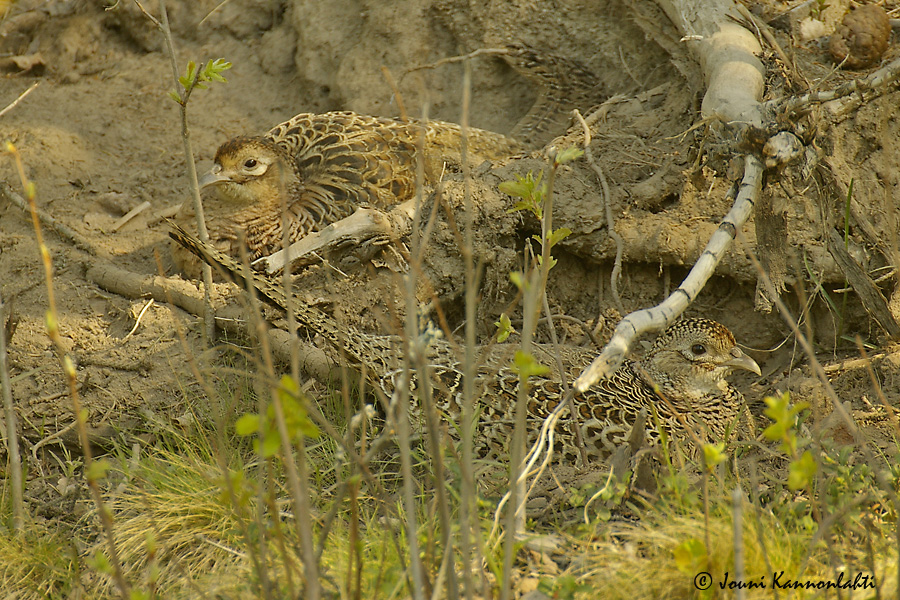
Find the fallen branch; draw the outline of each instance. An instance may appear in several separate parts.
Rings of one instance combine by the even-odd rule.
[[[311,257],[321,252],[329,252],[348,247],[357,248],[365,244],[382,245],[376,238],[387,241],[395,239],[399,239],[410,232],[415,209],[414,199],[395,207],[388,214],[377,209],[365,208],[357,209],[353,214],[330,225],[320,231],[313,232],[292,244],[288,248],[258,259],[251,264],[255,267],[262,268],[269,274],[274,274],[282,271],[288,262],[295,267],[308,262]]]
[[[53,230],[60,236],[69,241],[79,249],[93,255],[101,254],[85,237],[39,208],[36,208],[36,213],[41,224]],[[30,210],[28,204],[24,198],[13,190],[9,185],[4,182],[0,182],[0,197],[5,198],[25,212]]]
[[[744,175],[733,206],[709,241],[703,252],[681,285],[665,300],[655,307],[640,310],[627,315],[617,326],[612,337],[600,355],[584,370],[575,383],[576,389],[582,393],[601,378],[609,376],[622,364],[629,348],[636,338],[646,332],[662,330],[673,322],[697,296],[714,272],[717,265],[735,237],[737,231],[743,226],[750,214],[761,187],[763,165],[758,157],[746,154]]]
[[[182,279],[143,275],[125,270],[106,261],[96,260],[88,268],[86,277],[105,290],[129,298],[144,298],[149,296],[159,303],[170,303],[202,319],[205,312],[203,294],[191,283]],[[321,381],[340,381],[340,376],[337,366],[324,351],[307,344],[298,344],[301,371]],[[247,338],[256,333],[253,324],[246,319],[246,311],[241,307],[232,305],[214,307],[215,323],[227,332]],[[289,363],[291,355],[291,337],[288,332],[270,327],[267,331],[268,340],[275,356],[282,362]]]
[[[892,340],[900,339],[900,328],[890,311],[886,301],[878,288],[866,273],[864,269],[852,258],[844,246],[844,242],[835,230],[830,228],[826,235],[829,251],[841,267],[848,281],[859,297],[865,309],[888,334]]]
[[[29,94],[38,86],[40,82],[38,81],[33,84],[27,89],[23,92],[12,102],[0,111],[0,117],[1,117],[11,110],[22,100]]]

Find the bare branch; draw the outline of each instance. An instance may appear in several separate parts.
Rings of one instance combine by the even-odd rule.
[[[712,274],[736,235],[748,218],[761,188],[763,165],[757,156],[746,155],[744,176],[732,208],[722,221],[701,255],[679,288],[660,304],[654,307],[640,310],[627,315],[617,326],[611,339],[602,352],[575,382],[576,389],[582,393],[601,378],[609,376],[621,365],[631,344],[643,333],[663,329],[672,323],[696,297]]]
[[[15,100],[0,111],[0,117],[1,117],[11,110],[22,100],[29,94],[38,86],[40,82],[38,81],[33,84],[27,89],[18,96]]]

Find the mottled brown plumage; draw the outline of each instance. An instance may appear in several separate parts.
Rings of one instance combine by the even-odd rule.
[[[586,111],[607,99],[609,94],[600,78],[578,61],[549,52],[539,50],[522,42],[506,45],[507,54],[502,56],[513,69],[534,83],[538,92],[537,98],[527,114],[523,116],[512,130],[511,135],[530,145],[542,146],[564,132],[572,117],[572,109]]]
[[[286,211],[290,242],[349,215],[359,206],[387,208],[413,198],[415,191],[419,144],[423,147],[424,184],[436,184],[446,169],[460,168],[461,131],[458,125],[437,121],[421,122],[360,115],[352,112],[332,112],[323,114],[301,113],[258,137],[237,137],[222,144],[215,155],[214,166],[200,181],[201,187],[216,192],[205,196],[204,209],[211,242],[219,249],[234,257],[239,257],[239,238],[245,237],[251,260],[282,249],[282,214]],[[468,129],[469,162],[473,164],[514,154],[522,147],[510,138],[483,130]],[[177,220],[184,227],[192,230],[193,210],[186,202]],[[188,254],[178,250],[176,257],[179,267],[192,275],[196,273]]]
[[[676,438],[687,438],[686,424],[702,439],[721,440],[739,412],[744,397],[724,379],[735,367],[759,373],[759,366],[738,348],[730,331],[719,323],[704,319],[687,319],[676,323],[659,336],[640,362],[630,362],[586,392],[573,397],[574,416],[564,413],[556,432],[556,451],[569,461],[580,461],[575,427],[580,427],[588,461],[606,460],[628,438],[640,410],[657,413],[660,425]],[[474,392],[481,411],[474,447],[481,458],[501,459],[507,456],[513,429],[518,376],[511,367],[516,345],[498,344],[481,349]],[[401,352],[408,345],[398,336],[369,336],[350,327],[340,326],[329,316],[297,299],[292,303],[299,323],[322,336],[348,360],[364,367],[372,384],[382,389],[389,398],[405,376]],[[422,335],[416,342],[426,347],[425,353],[435,403],[448,419],[458,424],[461,412],[462,366],[452,345],[439,336]],[[235,280],[253,286],[263,298],[286,310],[286,297],[280,281],[254,272],[247,279],[236,261],[178,229],[169,234],[181,245]],[[563,375],[553,369],[547,376],[531,378],[528,400],[528,441],[535,441],[542,422],[564,401]],[[592,350],[568,346],[561,351],[569,382],[595,357]],[[645,433],[649,443],[656,443],[660,431],[652,417],[648,417]],[[554,348],[535,345],[537,359],[551,365]],[[410,387],[423,387],[415,374]]]

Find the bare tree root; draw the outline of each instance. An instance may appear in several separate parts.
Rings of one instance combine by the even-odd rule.
[[[765,103],[764,108],[766,112],[770,114],[781,113],[789,119],[793,120],[807,113],[813,105],[834,102],[828,107],[832,115],[838,118],[848,115],[858,106],[886,92],[890,85],[900,80],[900,57],[887,65],[879,69],[863,79],[850,81],[832,90],[811,92],[798,97],[774,99]]]
[[[96,261],[88,268],[86,277],[105,290],[129,298],[143,298],[149,296],[159,303],[170,303],[198,317],[203,318],[205,305],[202,293],[191,283],[180,279],[138,274],[120,268],[106,261]],[[307,344],[298,344],[301,371],[321,381],[338,381],[340,376],[336,364],[322,350]],[[249,338],[256,333],[254,324],[246,318],[246,312],[243,307],[232,304],[214,307],[215,321],[225,331],[239,336]],[[270,346],[276,358],[286,364],[291,361],[291,337],[288,332],[275,328],[269,328],[266,332]]]
[[[664,11],[681,34],[697,58],[707,83],[707,89],[701,105],[701,114],[704,119],[712,119],[725,126],[740,131],[748,127],[763,128],[763,114],[760,102],[764,88],[764,67],[757,57],[762,50],[755,35],[738,23],[742,21],[740,12],[731,0],[716,0],[700,2],[689,0],[656,0],[657,5]]]
[[[614,240],[616,247],[614,265],[610,278],[611,290],[616,307],[621,313],[625,312],[618,290],[618,280],[621,274],[623,247],[622,237],[615,231],[615,222],[613,218],[608,184],[602,169],[594,158],[591,148],[591,132],[590,127],[580,112],[576,108],[574,115],[582,127],[584,134],[584,140],[583,145],[586,159],[596,175],[601,187],[603,201],[606,217],[607,231],[610,238]]]
[[[640,310],[627,315],[617,326],[612,337],[600,355],[584,370],[575,383],[576,390],[583,392],[600,379],[613,373],[622,363],[631,344],[643,333],[663,329],[672,323],[697,296],[713,273],[722,256],[748,218],[761,188],[763,164],[756,156],[746,154],[744,176],[732,208],[722,221],[701,255],[681,285],[665,300],[655,307]]]
[[[264,268],[267,273],[274,274],[282,271],[288,262],[294,267],[309,263],[311,258],[322,252],[339,251],[344,248],[350,247],[358,249],[363,246],[379,246],[407,235],[411,231],[416,202],[411,200],[396,207],[387,213],[371,208],[360,208],[351,215],[332,224],[321,230],[307,235],[287,248],[256,260],[252,266]]]
[[[92,255],[96,255],[100,254],[96,248],[83,236],[71,228],[41,209],[37,208],[36,211],[38,218],[42,225],[53,230],[64,239],[66,239],[79,249]],[[4,182],[0,182],[0,198],[4,198],[22,210],[27,213],[30,209],[25,199]]]

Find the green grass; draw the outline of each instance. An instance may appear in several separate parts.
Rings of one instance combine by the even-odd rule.
[[[212,424],[202,424],[188,435],[171,431],[136,456],[125,445],[108,457],[114,466],[104,481],[106,506],[113,512],[118,552],[128,580],[141,597],[178,598],[214,597],[241,598],[265,597],[264,580],[271,598],[296,596],[301,585],[302,565],[283,475],[275,460],[265,466],[242,437],[217,435]],[[549,597],[626,599],[730,597],[716,586],[734,578],[733,508],[729,491],[740,483],[746,491],[752,482],[721,467],[710,477],[708,525],[701,489],[690,467],[658,478],[659,491],[641,507],[637,522],[607,521],[589,511],[590,523],[569,518],[553,523],[531,523],[532,532],[559,536],[562,545],[554,556],[566,556],[565,569],[522,548],[514,565],[522,581],[536,578]],[[802,491],[791,492],[782,478],[789,461],[787,456],[759,463],[765,499],[742,502],[745,581],[766,583],[767,588],[747,590],[747,598],[773,598],[772,574],[785,571],[781,580],[834,581],[839,571],[875,573],[882,597],[894,597],[897,583],[896,513],[874,476],[877,466],[864,464],[851,448],[823,449],[818,458],[824,469],[813,487],[821,520],[812,520],[812,506]],[[324,591],[338,597],[353,597],[357,587],[365,598],[406,598],[411,596],[407,577],[408,547],[403,532],[404,512],[392,489],[377,490],[350,475],[354,470],[336,463],[333,444],[310,449],[308,459],[334,482],[359,482],[356,495],[338,494],[336,486],[312,499],[316,545],[328,520],[329,526],[319,564]],[[22,535],[7,532],[0,536],[0,587],[18,598],[65,598],[78,591],[90,598],[119,597],[98,553],[107,552],[94,510],[75,523],[32,520]],[[419,466],[415,490],[419,544],[429,586],[446,578],[441,562],[444,548],[427,464]],[[502,559],[498,550],[475,562],[476,577],[495,591]],[[490,530],[495,501],[481,498],[479,519],[483,537]],[[852,500],[866,493],[885,500],[884,510],[874,512],[868,502],[852,507]],[[694,576],[708,571],[715,589],[702,593],[694,587]],[[228,466],[234,497],[225,490],[222,462]],[[782,597],[818,597],[811,591],[782,591]],[[876,598],[873,589],[853,593],[853,598]],[[458,518],[456,497],[451,493],[454,520]],[[8,499],[4,498],[4,522],[9,522]],[[637,494],[630,494],[629,506],[639,505]],[[228,448],[218,448],[216,439],[227,439]],[[456,570],[461,568],[459,552],[453,553]]]

